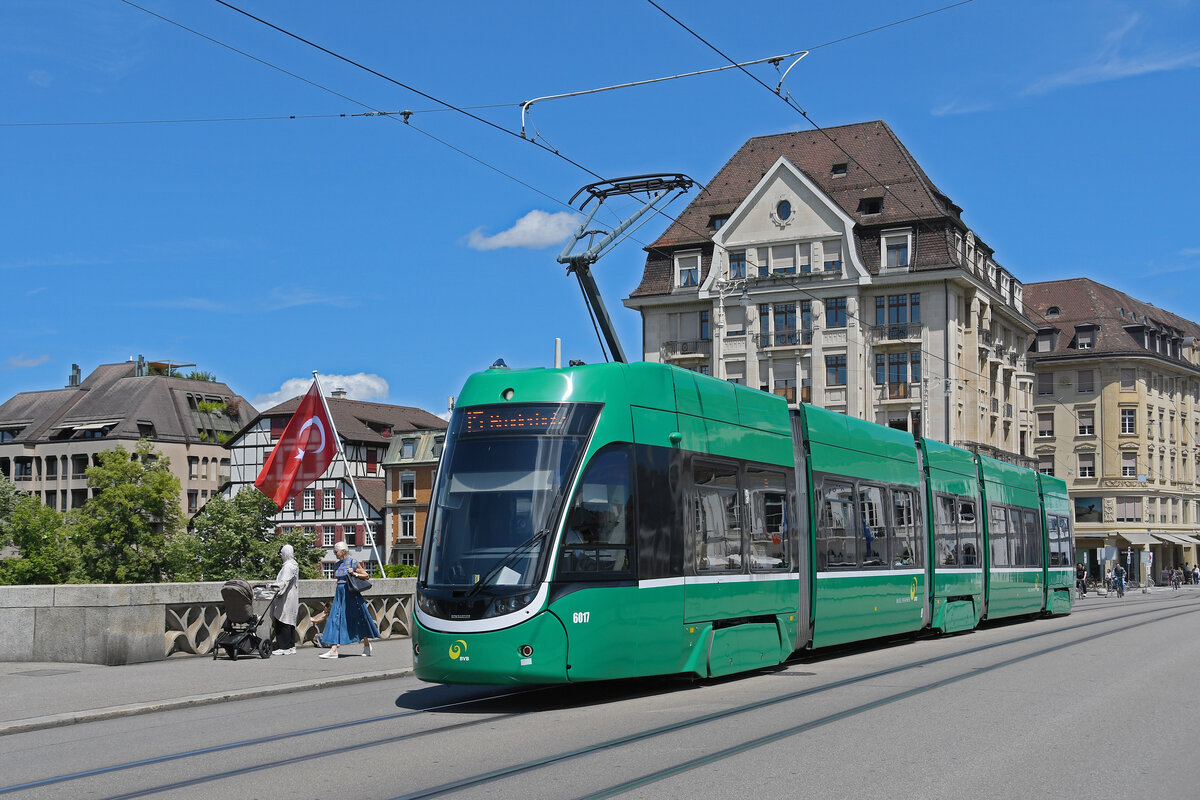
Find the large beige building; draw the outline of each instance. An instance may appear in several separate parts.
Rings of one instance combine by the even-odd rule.
[[[1026,464],[1032,442],[1032,373],[1026,368],[1025,347],[1035,328],[1023,311],[1023,286],[994,260],[994,252],[963,223],[960,208],[938,189],[885,123],[878,121],[816,131],[781,134],[750,139],[725,165],[658,240],[650,244],[642,282],[624,303],[643,315],[643,359],[671,363],[785,396],[791,403],[806,402]]]
[[[0,406],[0,473],[14,481],[19,489],[38,495],[47,506],[64,511],[82,506],[91,496],[85,473],[88,467],[98,463],[98,454],[119,446],[132,453],[139,439],[147,439],[171,464],[171,472],[180,480],[182,510],[190,517],[229,480],[230,464],[224,443],[257,413],[253,407],[223,383],[186,377],[185,369],[195,365],[142,359],[99,366],[83,380],[76,364],[65,388],[17,394]]]
[[[1036,433],[1034,452],[1040,471],[1065,479],[1074,502],[1077,546],[1094,574],[1101,572],[1106,547],[1124,563],[1132,556],[1132,574],[1141,579],[1142,552],[1152,556],[1151,576],[1160,580],[1162,568],[1196,563],[1200,513],[1200,344],[1200,325],[1091,280],[1077,279],[1029,284],[1026,291],[1026,305],[1039,327],[1028,356],[1036,374]]]

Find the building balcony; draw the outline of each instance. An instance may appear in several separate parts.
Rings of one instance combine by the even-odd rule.
[[[924,328],[924,323],[910,322],[908,323],[893,323],[868,327],[867,330],[872,342],[877,344],[883,342],[902,342],[921,341]]]
[[[908,383],[891,383],[881,385],[877,384],[877,399],[880,401],[916,399],[920,395],[919,386]]]
[[[1014,417],[1014,406],[1010,403],[1005,403],[1003,407],[1004,411],[1003,416],[1010,419]]]
[[[990,347],[992,343],[992,331],[985,329],[977,329],[977,335],[979,346],[985,348]]]
[[[790,329],[785,329],[767,333],[755,334],[753,338],[756,345],[760,348],[808,346],[812,344],[813,331],[809,329],[802,330]]]
[[[712,357],[712,340],[681,340],[663,342],[660,348],[661,356],[665,359],[697,359]]]

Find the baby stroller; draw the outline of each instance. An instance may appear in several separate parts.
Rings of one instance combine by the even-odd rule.
[[[225,608],[226,618],[221,632],[215,640],[212,652],[214,661],[223,648],[231,660],[237,660],[240,655],[258,655],[262,660],[270,657],[272,649],[268,616],[265,612],[274,594],[274,590],[262,585],[251,586],[247,581],[240,579],[230,579],[223,586],[221,592]],[[265,633],[260,634],[260,627],[265,629]]]

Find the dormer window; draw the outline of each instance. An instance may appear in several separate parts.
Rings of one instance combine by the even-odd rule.
[[[1076,329],[1076,347],[1078,350],[1091,349],[1094,347],[1095,339],[1095,328],[1091,326],[1081,327]]]
[[[1041,353],[1046,353],[1051,352],[1054,348],[1054,330],[1044,330],[1038,332],[1036,342],[1036,352]]]
[[[910,265],[911,231],[905,230],[884,231],[881,237],[881,262],[884,269],[907,269]]]
[[[844,177],[847,173],[848,167],[847,163],[834,163],[831,168],[831,177]]]
[[[856,212],[863,215],[878,214],[882,211],[883,197],[874,197],[872,198],[861,198]]]
[[[721,215],[714,215],[709,218],[708,226],[710,230],[717,231],[729,220],[730,215],[726,214]]]
[[[1058,318],[1060,315],[1060,308],[1057,306],[1050,306],[1047,310],[1045,315],[1047,319]]]
[[[680,288],[697,287],[699,281],[700,253],[691,253],[676,256],[676,286]]]

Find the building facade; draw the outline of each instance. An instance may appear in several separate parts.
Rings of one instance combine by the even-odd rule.
[[[139,356],[137,361],[99,366],[83,380],[78,365],[74,365],[66,388],[17,394],[0,406],[0,472],[22,490],[38,495],[47,506],[63,511],[82,506],[91,496],[85,469],[98,463],[99,453],[121,446],[131,452],[141,438],[148,440],[170,463],[171,472],[181,481],[181,510],[190,517],[229,480],[230,464],[224,443],[257,413],[253,407],[223,383],[184,375],[182,369],[196,365],[149,361]]]
[[[994,252],[963,223],[960,208],[935,186],[886,124],[878,121],[816,131],[760,137],[747,142],[649,248],[642,281],[624,304],[642,314],[644,360],[670,363],[785,396],[791,404],[806,402],[1022,463],[1027,462],[1032,436],[1032,375],[1025,362],[1026,345],[1035,328],[1023,311],[1023,285],[994,261]]]
[[[390,551],[389,563],[417,566],[439,460],[444,446],[445,430],[398,433],[393,438],[383,462],[386,488],[385,517],[385,529]]]
[[[383,461],[394,436],[410,435],[428,430],[444,431],[446,422],[422,409],[346,399],[343,390],[335,390],[326,400],[347,459],[336,458],[321,478],[305,489],[298,500],[289,500],[274,519],[279,530],[297,527],[327,551],[322,568],[329,577],[335,563],[332,548],[336,541],[345,541],[352,557],[374,567],[378,560],[389,563],[389,538],[375,535],[383,529],[386,500]],[[302,399],[298,396],[261,413],[229,442],[230,482],[224,493],[230,498],[243,488],[252,487],[268,456]]]
[[[1027,309],[1039,325],[1028,355],[1036,376],[1035,412],[1037,425],[1034,452],[1040,471],[1065,479],[1074,504],[1077,550],[1095,577],[1102,573],[1106,553],[1114,554],[1141,580],[1147,553],[1151,577],[1161,580],[1161,569],[1196,563],[1200,524],[1200,325],[1086,278],[1029,284],[1026,291]]]

